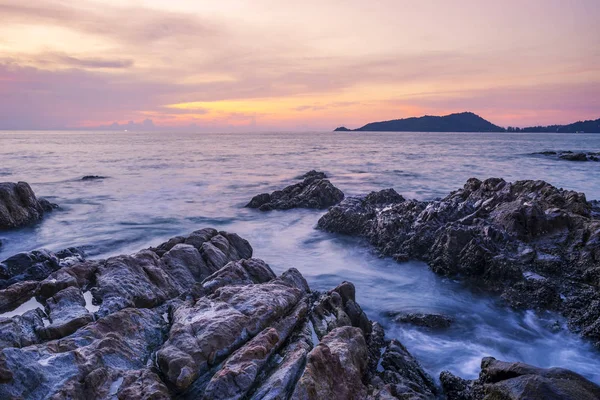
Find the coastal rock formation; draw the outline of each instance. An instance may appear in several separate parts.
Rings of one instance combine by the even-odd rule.
[[[600,398],[600,387],[581,376],[571,371],[559,368],[544,369],[521,363],[514,363],[499,361],[491,357],[482,359],[480,377],[476,380],[465,380],[446,371],[440,373],[440,380],[448,400],[516,399],[572,400],[592,400]]]
[[[545,151],[543,152],[533,153],[533,155],[541,155],[551,157],[557,159],[571,161],[600,161],[600,152],[584,152],[562,151]]]
[[[354,285],[346,281],[327,293],[312,292],[299,271],[291,269],[278,276],[261,260],[252,258],[252,246],[238,235],[204,228],[187,236],[175,237],[157,247],[105,260],[82,260],[49,268],[40,268],[40,273],[18,274],[23,280],[11,283],[0,291],[2,312],[12,310],[26,300],[33,303],[32,309],[8,318],[0,316],[0,398],[57,399],[77,398],[96,399],[336,399],[433,399],[439,393],[432,380],[399,341],[385,341],[383,328],[369,319],[356,302]]]
[[[51,211],[59,206],[44,199],[38,199],[29,185],[25,182],[13,183],[9,182],[0,183],[0,230],[16,228],[31,224],[38,221],[43,217],[44,213]]]
[[[472,178],[463,187],[440,200],[428,202],[404,199],[391,189],[371,194],[363,198],[348,198],[333,208],[318,221],[318,227],[323,230],[366,237],[382,254],[400,261],[416,259],[428,262],[433,271],[441,275],[458,277],[501,295],[510,305],[520,308],[548,309],[562,312],[569,320],[570,327],[600,347],[600,222],[597,211],[597,206],[587,201],[584,194],[557,188],[543,181],[521,181],[510,183],[496,177],[482,181]]]
[[[324,209],[338,203],[343,200],[344,194],[329,181],[324,172],[318,172],[313,170],[300,177],[303,181],[272,193],[264,193],[256,196],[245,206],[251,208],[257,208],[262,211],[277,210],[284,210],[296,208]]]

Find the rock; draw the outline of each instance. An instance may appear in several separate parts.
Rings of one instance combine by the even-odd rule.
[[[55,253],[45,250],[35,250],[30,252],[20,253],[5,260],[0,263],[0,289],[6,288],[13,283],[28,280],[42,280],[52,273],[60,268],[82,261],[85,257],[84,253],[75,248],[71,248]]]
[[[382,376],[383,381],[386,385],[387,390],[396,398],[421,399],[427,399],[434,398],[437,394],[437,389],[431,377],[424,372],[416,360],[400,342],[394,339],[386,347],[381,360]]]
[[[387,210],[393,205],[404,203],[405,199],[392,189],[387,189],[379,192],[373,192],[364,197],[355,197],[347,198],[340,204],[331,208],[318,222],[318,228],[323,230],[351,235],[360,235],[366,232],[377,215],[377,213],[383,210]]]
[[[252,249],[248,242],[236,235],[224,232],[220,233],[215,230],[208,229],[194,232],[180,243],[176,244],[172,240],[154,249],[145,250],[130,256],[119,256],[100,262],[97,267],[96,284],[92,291],[95,298],[102,299],[98,314],[105,315],[127,307],[155,307],[188,291],[194,284],[202,282],[205,278],[230,262],[239,260],[242,255],[251,257]]]
[[[85,307],[86,303],[81,291],[77,288],[72,286],[62,290],[52,297],[46,300],[46,304],[49,311],[48,314],[51,323],[43,329],[40,335],[47,340],[62,338],[76,331],[77,329],[86,325],[94,320],[93,315],[89,313]]]
[[[370,321],[356,301],[354,284],[346,281],[327,293],[312,292],[300,272],[292,268],[277,277],[264,261],[252,258],[252,247],[237,235],[204,228],[185,237],[174,238],[154,248],[103,260],[77,260],[75,250],[24,256],[8,263],[2,271],[8,277],[32,276],[38,279],[14,282],[0,292],[0,306],[10,310],[35,296],[40,306],[21,315],[0,319],[0,398],[61,399],[75,398],[96,399],[306,399],[337,398],[360,399],[433,399],[437,394],[430,379],[417,362],[398,341],[386,341],[382,326]],[[32,264],[50,262],[39,275],[29,271]],[[89,290],[98,311],[90,312],[85,302]]]
[[[559,155],[559,158],[564,160],[573,161],[588,161],[588,156],[584,153],[564,153]]]
[[[233,285],[247,285],[252,284],[265,283],[275,278],[275,275],[268,265],[261,260],[257,259],[248,259],[229,263],[224,267],[213,274],[204,279],[201,286],[204,294],[211,294],[221,287]]]
[[[0,230],[16,228],[28,225],[38,221],[43,217],[45,213],[59,207],[43,199],[38,199],[29,185],[25,182],[12,183],[8,182],[0,183]]]
[[[442,372],[440,379],[448,400],[509,399],[518,400],[522,399],[567,400],[590,400],[600,398],[600,387],[581,376],[571,371],[559,368],[544,369],[518,362],[514,363],[499,361],[491,357],[482,359],[480,377],[476,380],[470,381],[459,378],[446,371]]]
[[[249,341],[226,360],[220,370],[212,377],[205,390],[203,398],[208,399],[239,399],[244,398],[253,386],[258,376],[274,353],[281,347],[298,324],[305,318],[308,309],[306,301],[300,303],[293,312],[272,327],[268,327]]]
[[[157,400],[166,400],[171,399],[169,391],[165,384],[161,381],[160,377],[153,371],[146,369],[126,371],[124,374],[123,379],[117,391],[117,399],[138,400],[146,399]]]
[[[532,155],[541,155],[554,158],[558,160],[575,161],[599,161],[598,153],[592,152],[584,152],[562,151],[544,151],[542,152],[532,153]]]
[[[302,182],[287,187],[280,191],[276,191],[270,194],[266,193],[260,194],[255,197],[245,206],[251,208],[257,208],[262,211],[277,210],[285,210],[295,208],[300,208],[323,209],[338,203],[344,198],[344,194],[326,179],[326,175],[322,172],[318,172],[313,170],[301,176]]]
[[[109,397],[113,384],[119,381],[125,371],[144,370],[154,350],[164,341],[166,322],[153,310],[128,308],[89,324],[67,337],[58,340],[21,348],[7,347],[0,350],[0,376],[5,376],[6,383],[0,385],[0,397],[37,399],[48,398],[76,398],[97,399]]]
[[[296,386],[291,398],[292,400],[325,399],[363,399],[367,397],[367,389],[363,383],[362,378],[366,371],[368,358],[367,347],[364,336],[361,330],[357,328],[348,326],[335,329],[324,337],[322,341],[308,354],[306,367]]]
[[[323,172],[312,170],[310,171],[296,178],[299,179],[305,179],[309,178],[316,179],[327,179],[327,175]]]
[[[18,315],[11,318],[4,318],[0,317],[0,348],[21,348],[33,345],[39,343],[41,339],[38,334],[44,327],[44,319],[46,315],[40,307],[26,312],[22,315]]]
[[[82,181],[86,181],[99,180],[106,179],[106,177],[97,175],[86,175],[81,178]]]
[[[279,319],[285,315],[299,302],[303,294],[300,290],[273,282],[260,285],[236,286],[221,287],[212,295],[202,298],[195,303],[180,307],[174,312],[174,320],[169,339],[156,355],[158,364],[170,383],[179,391],[184,391],[201,375],[207,372],[214,365],[218,363],[251,337],[257,334],[268,326],[269,321]]]
[[[5,289],[0,290],[0,313],[7,312],[13,310],[30,299],[33,296],[37,295],[37,290],[40,282],[35,281],[24,281],[22,282],[18,282]]]
[[[453,323],[453,319],[445,315],[439,314],[411,313],[390,313],[389,315],[395,322],[411,324],[417,326],[424,327],[432,329],[444,329],[449,327]]]
[[[559,311],[569,319],[570,327],[600,346],[600,309],[593,304],[600,304],[600,223],[597,217],[595,203],[588,203],[584,194],[557,188],[543,181],[520,181],[512,183],[496,178],[481,181],[473,178],[468,181],[463,188],[442,199],[428,202],[405,200],[388,190],[360,198],[348,198],[330,209],[318,222],[318,228],[328,231],[365,237],[384,255],[403,261],[411,258],[428,262],[433,271],[441,275],[461,278],[477,286],[498,294],[513,307]]]
[[[474,400],[483,399],[485,395],[482,384],[481,386],[478,380],[469,380],[463,379],[454,375],[448,371],[442,371],[440,374],[440,382],[447,400]]]

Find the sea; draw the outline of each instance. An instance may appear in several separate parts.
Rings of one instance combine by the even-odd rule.
[[[92,259],[136,252],[174,237],[207,227],[234,232],[249,240],[254,249],[254,256],[265,260],[277,274],[293,267],[301,271],[313,290],[330,290],[345,280],[355,283],[358,301],[369,317],[385,326],[387,337],[399,339],[434,378],[445,369],[465,378],[477,378],[482,357],[490,356],[507,361],[521,361],[541,367],[564,367],[575,371],[600,384],[600,354],[591,345],[566,329],[564,320],[556,314],[511,310],[499,299],[465,286],[462,282],[434,275],[423,262],[412,261],[400,263],[381,257],[363,240],[315,230],[315,225],[325,210],[297,210],[262,212],[243,207],[254,195],[282,188],[297,181],[298,176],[312,169],[325,171],[332,182],[348,196],[366,194],[371,191],[392,188],[405,197],[426,200],[442,197],[463,186],[467,179],[497,177],[510,181],[526,179],[544,180],[556,186],[585,193],[588,200],[600,198],[600,162],[569,162],[531,153],[554,150],[600,151],[600,134],[504,133],[378,133],[361,132],[263,133],[101,132],[21,132],[1,131],[0,136],[0,181],[27,181],[36,194],[60,205],[60,209],[48,215],[42,222],[24,229],[0,233],[0,261],[16,253],[41,248],[56,250],[75,246],[83,249]],[[434,331],[396,323],[387,315],[397,312],[431,312],[447,314],[456,321],[446,330]],[[84,175],[100,175],[106,179],[82,181]]]

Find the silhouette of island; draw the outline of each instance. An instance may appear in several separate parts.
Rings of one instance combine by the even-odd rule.
[[[369,123],[360,128],[352,130],[342,126],[335,129],[336,132],[345,131],[398,132],[549,132],[572,133],[582,132],[593,133],[600,133],[600,119],[592,121],[581,121],[567,125],[559,125],[541,126],[522,128],[517,128],[511,127],[505,128],[498,126],[471,112],[463,112],[442,116],[431,116],[415,117],[378,122]]]

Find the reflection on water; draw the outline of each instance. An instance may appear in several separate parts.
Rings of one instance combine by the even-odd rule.
[[[585,192],[589,199],[600,198],[600,163],[571,163],[528,154],[545,150],[577,150],[600,151],[600,135],[514,134],[329,133],[311,134],[238,134],[210,135],[142,133],[0,133],[1,180],[30,182],[35,191],[62,206],[37,226],[1,234],[0,260],[21,251],[44,247],[55,250],[78,245],[94,258],[134,252],[174,236],[208,226],[239,233],[253,244],[256,256],[265,259],[278,274],[291,267],[299,268],[314,289],[327,290],[348,279],[356,285],[358,300],[370,317],[384,324],[388,336],[400,339],[433,376],[446,368],[465,377],[476,377],[481,358],[487,355],[510,361],[519,360],[544,367],[561,366],[573,369],[600,383],[600,356],[587,343],[564,330],[557,330],[557,316],[509,311],[496,299],[469,291],[459,283],[433,275],[422,262],[399,263],[377,257],[362,241],[316,231],[314,227],[322,212],[307,210],[263,213],[241,208],[256,193],[274,190],[292,182],[296,176],[312,169],[325,170],[338,187],[349,195],[392,187],[407,198],[430,199],[443,196],[463,185],[468,178],[543,179],[560,187]],[[384,316],[389,311],[441,312],[455,318],[455,323],[445,331],[432,331],[396,324]],[[83,175],[103,175],[109,179],[80,181]]]
[[[13,310],[0,314],[0,318],[11,318],[15,316],[21,316],[28,311],[33,310],[37,308],[44,310],[44,306],[37,301],[33,296],[32,298],[22,304]]]

